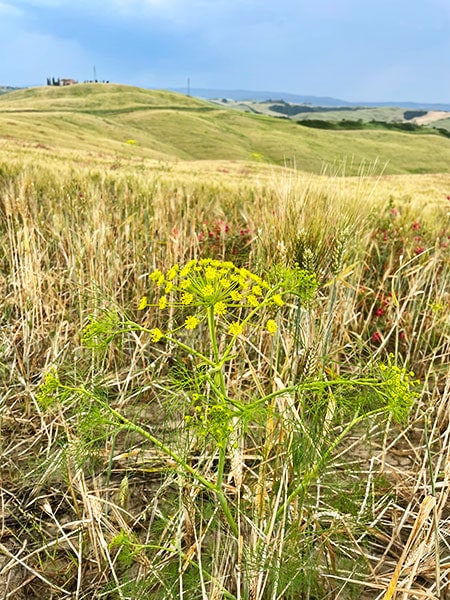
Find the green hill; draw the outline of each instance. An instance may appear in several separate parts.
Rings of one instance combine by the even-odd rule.
[[[414,134],[385,130],[331,131],[311,129],[289,120],[230,110],[202,100],[167,91],[148,90],[113,84],[78,84],[66,87],[42,87],[16,91],[0,96],[0,140],[9,145],[33,145],[57,152],[64,149],[122,157],[145,158],[161,160],[256,160],[273,164],[293,166],[304,171],[321,172],[325,167],[333,165],[334,169],[345,163],[347,175],[356,173],[362,164],[387,166],[386,173],[450,172],[450,140],[435,134]]]

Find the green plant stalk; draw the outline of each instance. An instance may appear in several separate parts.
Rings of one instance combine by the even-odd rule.
[[[175,344],[182,349],[200,359],[206,364],[212,367],[217,367],[217,363],[212,361],[207,357],[190,346],[168,335],[164,334],[163,337],[168,341]],[[120,333],[125,333],[128,331],[139,331],[150,334],[152,333],[152,330],[142,326],[132,321],[124,321],[123,324],[127,325],[130,329],[121,331]]]
[[[304,390],[313,391],[319,391],[334,386],[343,386],[366,385],[374,389],[382,388],[383,383],[373,378],[363,378],[355,380],[350,380],[340,377],[334,378],[336,379],[325,381],[317,381],[303,382],[299,384],[290,386],[279,390],[276,390],[246,406],[247,410],[251,410],[256,408],[268,401],[281,395],[287,394]],[[378,391],[381,395],[382,391]]]
[[[383,408],[373,410],[354,418],[344,429],[314,466],[307,472],[302,480],[289,495],[285,501],[278,510],[276,516],[280,518],[291,502],[302,493],[307,485],[316,478],[321,467],[329,456],[354,426],[367,418],[386,412],[387,408],[383,406]]]
[[[226,385],[223,372],[223,362],[219,361],[219,349],[217,340],[216,329],[214,318],[214,311],[213,307],[208,307],[207,312],[208,327],[213,353],[214,360],[218,368],[216,370],[214,374],[215,382],[218,386],[220,393],[219,399],[223,405],[225,404],[227,395],[226,390]],[[217,487],[222,490],[226,455],[226,444],[221,444],[218,449],[219,453],[219,456],[217,472]],[[229,512],[229,507],[227,502],[227,509]],[[224,497],[225,503],[227,499]]]
[[[199,571],[211,581],[221,587],[221,592],[226,600],[236,600],[236,596],[231,593],[224,588],[222,583],[217,580],[212,574],[203,567],[200,567],[198,563],[189,558],[181,549],[181,555],[184,560],[186,560],[189,565],[195,568]],[[137,556],[142,551],[146,549],[162,550],[168,553],[175,554],[179,551],[169,547],[152,544],[144,544],[130,543],[130,546],[135,546],[136,549],[132,552],[133,557]]]
[[[71,387],[60,384],[61,389],[77,393],[88,397],[110,412],[116,418],[130,429],[141,435],[150,441],[155,445],[164,453],[172,459],[187,472],[191,475],[203,486],[207,489],[216,494],[225,516],[234,534],[238,536],[238,527],[231,513],[227,499],[222,488],[222,482],[217,481],[215,485],[205,478],[168,447],[150,433],[138,425],[128,419],[118,411],[113,408],[94,394],[82,387]]]
[[[329,344],[333,319],[333,312],[334,306],[336,302],[337,296],[338,279],[337,275],[333,275],[333,282],[331,288],[331,293],[329,302],[327,322],[326,323],[324,341],[322,353],[322,363],[324,367],[326,358],[328,351]]]

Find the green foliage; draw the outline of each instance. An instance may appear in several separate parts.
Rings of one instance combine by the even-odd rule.
[[[411,120],[418,117],[424,116],[429,112],[426,110],[406,110],[403,115],[404,120]]]
[[[117,312],[113,311],[103,311],[99,317],[90,316],[90,322],[83,330],[82,343],[89,348],[96,349],[105,348],[113,340],[116,335],[120,334],[123,329],[121,320]]]
[[[141,547],[136,538],[123,530],[121,530],[109,543],[109,550],[117,550],[117,559],[123,567],[130,567],[133,563],[137,555],[141,549]]]
[[[285,266],[278,264],[274,264],[268,274],[269,281],[278,286],[286,294],[291,294],[297,298],[307,306],[314,298],[319,285],[316,273],[304,268],[300,268],[298,264],[291,266]]]
[[[388,364],[379,364],[379,369],[382,382],[382,392],[386,399],[387,407],[394,420],[398,423],[405,424],[407,420],[414,402],[417,398],[417,392],[413,389],[418,386],[420,382],[415,376],[414,372],[405,369],[393,364],[394,356],[390,354]]]
[[[59,390],[60,382],[56,368],[53,368],[45,373],[43,382],[40,386],[39,391],[37,397],[38,402],[45,408],[50,406],[53,402],[53,398],[55,397],[55,393]]]

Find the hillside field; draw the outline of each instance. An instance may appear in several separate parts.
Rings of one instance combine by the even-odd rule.
[[[331,131],[313,130],[287,120],[224,109],[205,101],[165,91],[153,91],[112,84],[79,84],[63,88],[53,87],[32,88],[5,94],[0,97],[0,137],[11,145],[23,143],[46,146],[55,151],[68,148],[123,158],[135,157],[162,160],[251,160],[275,165],[294,167],[301,171],[320,173],[326,170],[354,176],[376,163],[386,174],[448,172],[450,163],[450,139],[430,133],[420,135],[390,131],[365,130],[357,131]]]
[[[218,108],[209,103],[164,91],[152,92],[124,86],[83,84],[67,88],[37,88],[4,94],[0,100],[0,595],[15,600],[179,600],[336,600],[447,599],[450,593],[450,376],[450,145],[444,136],[380,131],[315,131],[284,120]]]

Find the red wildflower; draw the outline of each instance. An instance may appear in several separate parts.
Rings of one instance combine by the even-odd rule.
[[[414,231],[418,231],[420,228],[420,223],[416,221],[412,224],[412,228]]]
[[[379,331],[375,331],[371,337],[371,341],[374,343],[380,343],[382,340],[382,336],[380,332]]]
[[[379,307],[374,311],[374,315],[378,317],[383,316],[385,313],[385,309],[381,307]]]
[[[417,246],[414,250],[414,254],[417,255],[418,255],[424,252],[425,250],[426,249],[422,246]]]

